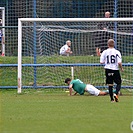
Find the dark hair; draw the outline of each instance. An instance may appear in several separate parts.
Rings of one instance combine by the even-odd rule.
[[[72,80],[70,78],[66,78],[65,81],[65,83],[69,83],[67,82]]]

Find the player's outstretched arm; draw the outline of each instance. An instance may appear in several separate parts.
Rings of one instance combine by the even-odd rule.
[[[70,96],[74,96],[78,93],[76,91],[73,95],[72,93],[73,93],[72,83],[70,86],[69,84],[69,92]]]
[[[71,97],[72,95],[72,90],[73,92],[72,84],[70,84],[69,87],[69,93]]]

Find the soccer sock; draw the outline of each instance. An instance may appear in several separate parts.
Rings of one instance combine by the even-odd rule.
[[[109,93],[109,90],[103,90],[103,92]],[[117,94],[116,93],[116,89],[113,89],[113,93]]]
[[[116,93],[116,89],[113,89],[113,93],[117,94]]]
[[[117,96],[121,88],[121,84],[117,84],[116,89],[116,93],[115,93]]]
[[[109,92],[111,100],[114,100],[113,95],[113,88],[112,90],[113,86],[109,86]]]
[[[103,92],[109,93],[109,90],[103,90]],[[117,94],[116,93],[116,89],[113,89],[113,93]]]
[[[103,90],[103,92],[109,93],[109,90]]]

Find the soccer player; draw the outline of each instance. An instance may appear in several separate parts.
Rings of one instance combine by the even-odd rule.
[[[71,41],[69,40],[67,40],[65,45],[61,47],[60,51],[60,55],[66,56],[70,56],[68,55],[72,54],[71,47],[70,49],[71,43]]]
[[[108,45],[108,49],[104,50],[101,55],[100,58],[100,62],[101,64],[105,64],[104,69],[105,67],[106,83],[107,85],[108,83],[109,95],[110,93],[111,102],[114,102],[114,97],[115,99],[115,101],[118,102],[118,94],[121,88],[121,81],[122,83],[121,76],[119,70],[119,66],[122,72],[123,70],[122,64],[122,60],[121,53],[119,51],[114,48],[115,43],[113,39],[109,39],[107,43]],[[113,85],[114,81],[116,84],[116,92],[113,99]]]
[[[65,83],[69,85],[69,90],[70,96],[75,95],[78,93],[81,95],[84,95],[85,92],[87,92],[91,94],[97,96],[102,95],[106,95],[110,92],[107,91],[103,92],[105,91],[101,91],[96,88],[92,85],[91,84],[87,84],[83,83],[80,79],[71,80],[70,78],[66,78],[65,81]],[[72,93],[74,89],[75,93],[73,95]]]

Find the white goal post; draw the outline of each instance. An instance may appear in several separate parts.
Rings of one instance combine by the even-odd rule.
[[[5,27],[4,29],[5,25],[5,7],[0,7],[1,13],[2,11],[2,16],[1,21],[2,25],[3,29],[2,27],[2,31],[4,38],[4,42],[5,42]],[[3,43],[2,44],[2,50],[1,48],[3,56],[5,56],[5,43]]]
[[[22,31],[23,25],[21,25],[25,22],[29,22],[30,24],[30,22],[34,23],[39,22],[108,22],[106,21],[111,22],[126,22],[124,21],[129,22],[127,21],[132,22],[133,22],[133,18],[19,18],[18,21],[18,75],[17,79],[18,83],[18,87],[17,92],[20,93],[21,93],[22,83],[22,39],[23,41],[22,35]],[[36,25],[37,24],[33,25],[36,26]],[[34,67],[34,64],[33,65]]]

